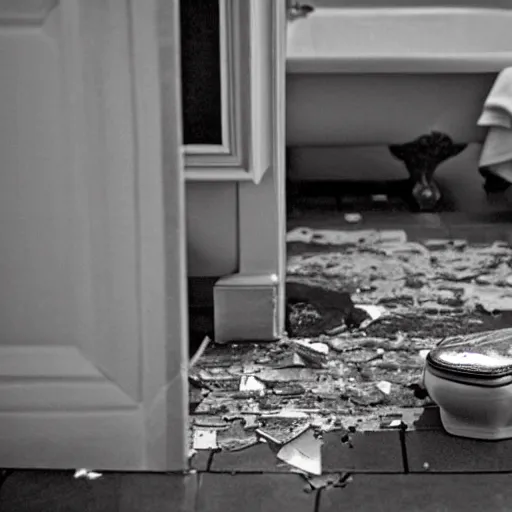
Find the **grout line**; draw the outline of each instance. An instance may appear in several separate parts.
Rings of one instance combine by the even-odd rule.
[[[193,510],[194,512],[198,510],[199,504],[199,495],[202,482],[202,474],[198,473],[196,476],[196,480],[195,491],[193,502]]]
[[[394,476],[406,474],[410,476],[447,475],[493,475],[497,474],[512,475],[512,470],[490,470],[470,471],[458,470],[446,470],[410,471],[406,473],[402,471],[391,472],[375,471],[362,471],[350,469],[350,476],[355,477],[376,476]],[[227,475],[231,476],[236,475],[292,475],[301,476],[292,471],[285,472],[267,471],[243,471],[232,469],[233,470],[215,471],[209,473],[219,475]],[[334,470],[330,471],[326,471],[322,474],[334,474],[343,473],[343,470]],[[206,471],[197,470],[197,475],[204,475]]]
[[[436,470],[421,471],[414,471],[407,473],[410,475],[419,475],[423,476],[434,475],[463,475],[468,476],[475,475],[499,475],[497,474],[506,475],[512,475],[512,470],[481,470],[477,471],[451,470]]]
[[[2,469],[4,470],[0,470],[0,490],[10,475],[14,473],[14,470],[10,469]]]
[[[278,471],[274,470],[247,470],[233,468],[229,469],[224,469],[201,471],[203,473],[208,472],[214,474],[220,474],[231,475],[235,474],[258,475],[296,475],[300,474],[289,470]],[[353,468],[337,469],[330,469],[332,468],[323,470],[323,475],[344,473],[348,473],[350,476],[357,475],[400,475],[404,474],[401,470],[394,471],[362,470],[357,470]]]
[[[209,455],[206,466],[206,472],[211,472],[211,467],[213,463],[213,459],[215,454],[215,450],[211,450],[209,454]]]
[[[213,474],[219,474],[234,475],[232,474],[247,475],[298,475],[300,474],[289,470],[278,471],[272,470],[248,470],[232,468],[231,469],[207,470],[206,472]],[[340,471],[329,471],[323,474],[338,473]]]
[[[314,512],[320,512],[321,498],[322,489],[318,489],[315,496],[314,508]]]
[[[403,465],[404,473],[406,474],[410,474],[409,467],[407,449],[405,428],[402,427],[399,432],[399,436],[400,440]]]
[[[406,473],[402,472],[382,472],[376,471],[368,472],[350,471],[350,477],[355,478],[371,476],[378,476],[387,477],[400,476],[405,474],[411,477],[424,477],[446,475],[456,475],[473,476],[482,475],[486,476],[499,475],[512,475],[512,470],[495,470],[467,471],[461,470],[457,471],[453,470],[449,471],[438,470],[420,471],[410,471]],[[233,470],[231,471],[215,472],[209,473],[214,475],[237,476],[257,476],[261,475],[272,476],[301,476],[293,472],[283,473],[259,471],[239,471]],[[207,473],[203,471],[197,471],[197,477]],[[332,474],[338,474],[342,471],[337,471]],[[329,474],[331,472],[323,472],[324,475]]]

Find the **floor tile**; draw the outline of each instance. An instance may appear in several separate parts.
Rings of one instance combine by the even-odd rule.
[[[478,512],[482,511],[503,512],[511,510],[512,496],[512,475],[353,475],[353,481],[343,488],[330,488],[321,491],[319,506],[319,512],[336,512],[340,510],[372,512],[449,512]]]
[[[406,412],[403,416],[403,421],[407,424],[408,430],[438,430],[443,429],[440,417],[439,408],[436,406],[428,406],[409,415]]]
[[[456,239],[465,239],[470,244],[491,244],[497,240],[506,242],[509,241],[510,235],[510,224],[487,224],[459,225],[450,225],[449,228],[450,237]]]
[[[10,474],[12,474],[13,471],[12,470],[4,469],[0,469],[0,488],[6,480]]]
[[[255,475],[235,475],[206,473],[201,475],[197,506],[197,512],[258,512],[262,511],[269,512],[288,510],[295,512],[314,512],[315,504],[315,493],[305,492],[305,480],[298,475],[267,474]]]
[[[206,336],[213,338],[214,330],[214,313],[213,308],[203,308],[195,307],[193,308],[189,308],[189,353],[191,358],[194,355],[201,345]]]
[[[437,213],[419,213],[415,215],[420,225],[425,227],[432,228],[443,228],[445,227],[441,216]]]
[[[440,217],[433,214],[419,214],[415,215],[408,212],[402,213],[374,212],[361,212],[362,216],[362,221],[356,224],[347,223],[342,213],[333,212],[335,213],[324,212],[320,214],[315,215],[309,214],[297,219],[289,219],[287,226],[288,230],[304,226],[314,229],[361,230],[373,229],[380,230],[388,230],[392,229],[404,230],[407,234],[408,240],[413,241],[428,239],[449,238],[449,228]]]
[[[405,229],[407,236],[407,240],[410,242],[421,242],[426,240],[441,239],[450,239],[450,234],[448,228],[442,227],[416,226],[412,226],[408,227],[403,228]]]
[[[289,467],[282,463],[266,443],[261,443],[246,449],[232,452],[223,451],[214,453],[210,471],[230,472],[234,471],[241,472],[289,472]]]
[[[441,213],[441,217],[446,224],[452,226],[456,226],[476,224],[506,224],[512,222],[512,212],[504,210],[494,210],[490,207],[487,211],[451,212]]]
[[[210,458],[212,454],[210,450],[198,450],[192,457],[190,461],[190,468],[199,471],[207,471],[208,469]]]
[[[132,474],[121,475],[122,480],[119,512],[162,512],[166,511],[173,512],[191,512],[194,508],[198,487],[198,475],[191,475],[142,473]]]
[[[399,432],[395,430],[391,431],[371,432],[357,432],[350,435],[349,442],[342,442],[343,433],[337,432],[328,433],[324,437],[324,444],[322,448],[322,466],[325,471],[343,471],[401,473],[404,469]]]
[[[443,430],[424,430],[424,431],[405,432],[408,465],[411,472],[477,472],[512,471],[512,440],[496,441],[484,441],[461,438],[449,435]]]
[[[188,277],[188,297],[189,307],[213,307],[213,292],[215,283],[219,277]]]
[[[396,425],[392,427],[390,424],[393,420],[401,419],[405,430],[411,431],[418,430],[438,430],[443,428],[441,422],[439,408],[435,405],[429,405],[422,407],[412,407],[394,408],[392,413],[381,416],[381,429],[388,430],[397,430],[398,426]]]
[[[194,503],[196,488],[196,475],[187,476],[166,474],[140,473],[105,473],[98,480],[75,479],[71,471],[17,471],[9,476],[0,490],[0,511],[5,512],[121,512],[150,512],[168,510],[188,512]]]

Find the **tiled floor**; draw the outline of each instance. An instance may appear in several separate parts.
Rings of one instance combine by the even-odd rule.
[[[328,489],[320,493],[319,506],[320,512],[333,512],[339,510],[372,512],[403,511],[439,512],[506,511],[510,509],[512,475],[446,475],[432,474],[430,475],[356,475],[350,485],[342,489]]]
[[[342,442],[343,431],[325,436],[323,451],[323,473],[344,473],[343,485],[313,490],[305,478],[278,464],[270,448],[263,444],[231,455],[203,452],[192,460],[193,471],[188,475],[166,474],[107,473],[93,481],[73,478],[73,471],[11,471],[0,488],[0,511],[5,512],[155,512],[280,511],[284,509],[299,512],[361,511],[406,512],[510,511],[512,500],[512,441],[480,442],[452,437],[443,432],[436,408],[429,408],[409,424],[406,433],[396,430],[351,434],[351,443]]]
[[[87,511],[210,511],[280,511],[285,508],[300,512],[358,511],[431,512],[507,511],[512,510],[512,441],[487,442],[456,438],[445,433],[441,426],[438,411],[436,407],[427,409],[413,421],[404,416],[406,431],[354,432],[347,443],[343,431],[325,435],[322,450],[323,473],[343,473],[346,485],[314,490],[302,476],[293,473],[278,461],[270,448],[264,443],[238,452],[198,452],[190,463],[194,473],[187,475],[143,475],[109,474],[94,483],[74,480],[71,473],[13,472],[0,491],[0,511],[17,512],[46,510]],[[493,209],[458,211],[451,207],[442,212],[411,215],[405,207],[394,211],[363,211],[362,221],[355,225],[347,223],[336,202],[331,200],[331,211],[310,211],[289,220],[288,229],[303,226],[326,229],[405,229],[410,240],[430,238],[463,238],[472,243],[488,243],[497,240],[512,241],[512,213]],[[464,191],[457,186],[452,195],[458,195],[456,203],[463,206],[466,201]],[[197,306],[205,307],[201,297]],[[205,305],[211,308],[211,297]]]
[[[288,221],[288,230],[304,226],[314,229],[332,229],[349,230],[372,229],[380,230],[397,229],[405,230],[410,241],[414,240],[440,238],[452,238],[464,239],[471,243],[491,243],[497,240],[509,241],[512,236],[512,213],[462,214],[455,212],[410,214],[406,212],[363,212],[362,221],[356,224],[348,223],[342,214],[322,211],[324,212],[310,212],[306,215],[293,218]]]

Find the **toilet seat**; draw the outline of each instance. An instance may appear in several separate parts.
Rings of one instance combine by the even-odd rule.
[[[447,432],[452,435],[476,439],[489,440],[512,439],[512,328],[486,332],[447,338],[440,343],[427,355],[423,377],[424,386],[431,399],[439,406],[442,425]]]
[[[512,383],[512,327],[495,331],[489,331],[461,336],[455,336],[444,339],[426,357],[426,371],[440,378],[469,385],[488,387],[496,387],[505,386]]]
[[[512,384],[512,375],[495,378],[485,378],[473,377],[455,372],[451,373],[446,371],[439,370],[429,365],[427,365],[426,371],[438,378],[472,386],[491,388],[496,388],[506,386]]]

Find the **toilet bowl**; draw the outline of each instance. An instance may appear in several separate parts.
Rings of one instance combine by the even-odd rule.
[[[458,436],[478,439],[493,440],[512,438],[512,328],[446,338],[427,354],[422,382],[432,400],[439,406],[442,425],[448,433]]]

